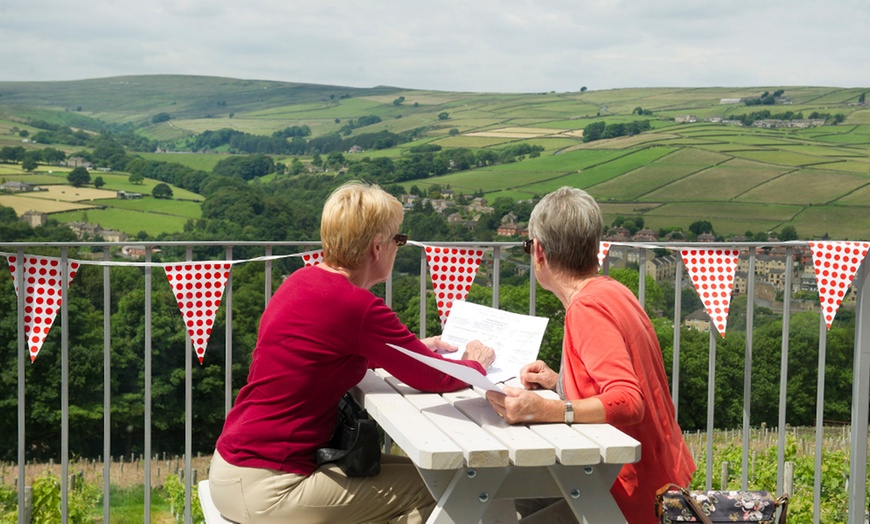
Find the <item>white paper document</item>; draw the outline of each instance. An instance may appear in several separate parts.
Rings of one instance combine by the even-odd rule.
[[[477,370],[463,365],[423,355],[393,344],[387,344],[391,347],[431,367],[439,370],[472,386],[480,388],[487,391],[494,391],[501,392],[503,391],[486,376],[480,374]]]
[[[467,343],[476,339],[495,349],[496,360],[487,370],[488,379],[496,383],[502,382],[518,376],[521,367],[536,360],[549,318],[545,318],[513,313],[463,301],[458,301],[453,304],[440,339],[461,348],[453,353],[442,353],[445,358],[460,359],[464,352]]]

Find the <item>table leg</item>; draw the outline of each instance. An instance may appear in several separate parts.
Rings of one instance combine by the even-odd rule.
[[[577,467],[568,468],[556,463],[548,468],[565,499],[580,522],[585,524],[625,522],[623,515],[610,494],[610,489],[622,467],[622,464],[600,464],[593,466],[585,466],[579,474]]]
[[[436,508],[427,520],[427,524],[438,524],[471,523],[478,522],[494,499],[499,487],[508,473],[508,468],[465,468],[453,471],[453,476],[446,488],[439,496],[433,493],[437,500]],[[435,479],[431,471],[422,472],[425,481],[428,475],[430,480]],[[427,486],[431,484],[427,481]]]

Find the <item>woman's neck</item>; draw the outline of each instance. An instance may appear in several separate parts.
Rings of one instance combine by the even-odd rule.
[[[371,287],[363,270],[354,270],[330,265],[324,262],[316,266],[326,271],[343,276],[349,280],[354,285],[361,288],[368,289]]]
[[[553,292],[562,303],[566,310],[576,296],[592,279],[598,276],[597,274],[584,275],[580,276],[562,274],[557,280],[556,288]]]

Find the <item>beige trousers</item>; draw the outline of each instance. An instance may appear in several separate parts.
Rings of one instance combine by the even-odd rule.
[[[384,454],[381,458],[381,472],[378,476],[360,478],[348,477],[335,465],[325,465],[308,476],[294,474],[268,469],[238,467],[228,463],[215,451],[209,471],[209,487],[215,505],[225,518],[241,524],[262,524],[371,523],[411,524],[424,523],[436,504],[409,458]]]

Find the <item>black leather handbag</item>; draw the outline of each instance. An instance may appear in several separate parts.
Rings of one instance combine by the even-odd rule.
[[[316,462],[318,466],[328,463],[334,463],[339,466],[348,477],[365,477],[378,475],[380,471],[380,456],[381,452],[380,439],[376,422],[370,418],[365,410],[358,405],[349,393],[345,393],[339,403],[338,418],[333,435],[328,446],[316,450]]]

